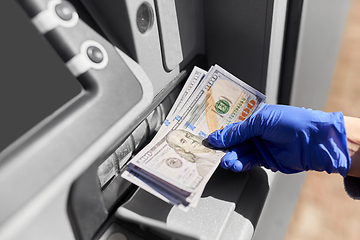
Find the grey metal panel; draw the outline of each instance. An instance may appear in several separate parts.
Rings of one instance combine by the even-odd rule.
[[[204,4],[202,0],[175,0],[178,20],[180,37],[181,42],[182,54],[184,59],[180,65],[182,67],[186,65],[196,55],[205,54],[204,17],[203,8],[203,4]]]
[[[271,239],[283,239],[285,235],[289,223],[301,189],[304,180],[306,176],[306,173],[300,173],[291,175],[287,175],[280,173],[273,173],[269,172],[268,174],[271,175],[270,182],[271,187],[256,229],[253,238],[254,240]]]
[[[164,22],[170,15],[163,16],[161,21],[158,18],[158,14],[163,14],[167,11],[156,12],[156,5],[154,0],[145,1],[141,0],[81,0],[84,5],[96,21],[113,44],[121,49],[122,46],[129,51],[132,58],[138,62],[153,83],[155,95],[159,93],[173,79],[178,75],[182,67],[186,66],[196,55],[204,54],[202,6],[202,1],[198,0],[175,1],[176,11],[176,16],[178,16],[178,30],[174,34],[166,35],[165,43],[168,45],[161,44],[163,40],[161,37],[158,22]],[[138,29],[136,22],[136,16],[138,8],[144,3],[148,4],[154,12],[154,21],[151,29],[143,34]],[[173,57],[177,63],[182,57],[181,66],[170,63],[169,69],[163,68],[166,64],[163,60],[164,55],[170,61]],[[176,56],[171,55],[174,49],[176,49]],[[178,36],[180,36],[181,46],[179,46],[179,42]],[[181,10],[188,9],[188,11],[179,11]],[[180,49],[182,55],[180,59]],[[176,40],[174,43],[171,39]],[[170,19],[169,22],[174,21]]]
[[[277,104],[277,102],[279,91],[280,74],[282,58],[283,46],[285,26],[286,24],[287,0],[279,0],[274,2],[272,23],[269,53],[269,58],[268,63],[266,83],[265,94],[267,97],[266,102],[269,104]]]
[[[204,2],[205,39],[206,49],[206,53],[209,65],[218,64],[233,74],[261,92],[265,92],[267,74],[271,29],[272,16],[273,12],[273,0],[263,1],[227,0],[225,1],[209,0]]]
[[[137,223],[141,228],[152,232],[160,227],[164,229],[169,233],[173,232],[178,233],[180,229],[184,236],[197,236],[202,239],[234,239],[243,240],[252,238],[258,220],[269,189],[269,182],[272,183],[268,177],[267,173],[261,168],[256,168],[244,173],[237,173],[219,168],[208,183],[197,208],[191,209],[186,213],[144,191],[139,189],[128,202],[121,206],[115,214],[120,219]]]
[[[61,190],[69,187],[73,180],[95,160],[107,151],[112,146],[123,139],[132,130],[127,127],[136,121],[153,99],[152,85],[144,73],[140,79],[133,75],[132,71],[141,72],[141,68],[133,69],[135,62],[130,70],[128,66],[129,59],[120,56],[114,47],[96,33],[80,20],[73,28],[77,29],[75,36],[72,29],[57,27],[51,32],[67,40],[62,45],[70,44],[67,54],[77,55],[79,51],[76,45],[90,38],[102,44],[109,56],[109,61],[106,67],[101,70],[91,69],[80,77],[84,78],[82,82],[87,90],[64,106],[51,116],[39,127],[22,138],[1,154],[0,182],[1,186],[1,219],[0,236],[8,237],[31,222],[37,215],[42,213],[42,209],[58,195]],[[39,6],[44,6],[47,1],[39,0]],[[18,190],[14,196],[14,188]],[[67,208],[59,208],[60,212]],[[128,105],[123,105],[125,101]]]
[[[349,5],[349,1],[334,0],[330,1],[323,0],[317,1],[305,0],[304,2],[300,28],[296,61],[292,88],[290,105],[320,109],[324,107],[331,82],[340,42],[342,34],[342,30],[346,19]],[[271,188],[254,235],[254,239],[283,239],[284,237],[299,195],[306,173],[287,175],[269,172],[269,176]]]
[[[163,63],[166,71],[170,71],[180,64],[183,60],[183,55],[181,45],[181,41],[179,29],[178,19],[177,15],[176,10],[175,0],[157,0],[156,3],[159,28],[159,33],[161,41],[162,49]]]
[[[0,107],[1,111],[0,126],[0,152],[46,117],[50,115],[60,107],[83,91],[80,84],[65,67],[62,61],[52,48],[50,44],[37,32],[27,16],[15,1],[8,0],[0,1],[0,9],[4,9],[0,17],[1,40],[2,52],[0,62],[1,77],[0,78]],[[56,75],[52,74],[57,71]]]
[[[174,233],[181,232],[185,235],[192,236],[198,236],[199,239],[207,239],[211,240],[220,239],[240,239],[239,236],[247,237],[241,239],[248,239],[252,236],[253,226],[250,220],[243,216],[241,211],[235,209],[242,197],[243,190],[246,186],[248,178],[248,173],[237,173],[218,168],[207,185],[197,207],[185,212],[157,198],[141,189],[139,189],[129,201],[119,208],[116,214],[120,219],[135,221],[142,226],[153,226],[160,225],[169,232],[173,231]],[[253,206],[261,209],[261,200],[258,205]],[[236,223],[244,223],[242,227],[236,226]],[[248,201],[254,200],[249,197]]]
[[[315,109],[322,109],[325,105],[328,93],[332,79],[338,51],[342,36],[343,28],[347,17],[350,1],[336,0],[329,1],[325,0],[312,1],[304,0],[303,13],[301,23],[295,67],[290,104],[303,107],[307,107]]]

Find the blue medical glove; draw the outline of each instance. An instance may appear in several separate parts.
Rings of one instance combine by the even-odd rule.
[[[330,173],[339,173],[345,177],[349,170],[351,162],[347,148],[347,140],[343,116],[341,112],[333,113],[328,113],[302,108],[280,105],[273,105],[263,104],[255,113],[243,122],[235,123],[228,125],[224,129],[215,131],[209,135],[207,139],[210,144],[219,148],[229,148],[229,150],[224,156],[220,164],[224,168],[239,172],[248,170],[255,166],[263,166],[274,171],[280,171],[284,173],[293,173],[310,170],[323,171]]]

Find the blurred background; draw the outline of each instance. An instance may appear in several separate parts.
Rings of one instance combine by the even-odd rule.
[[[360,201],[356,201],[352,199],[346,194],[343,184],[343,179],[339,174],[330,175],[326,173],[308,172],[305,180],[284,240],[312,240],[325,239],[329,240],[350,239],[360,239]],[[352,0],[347,22],[345,28],[332,83],[324,111],[330,112],[337,111],[342,111],[346,116],[360,117],[360,0]]]

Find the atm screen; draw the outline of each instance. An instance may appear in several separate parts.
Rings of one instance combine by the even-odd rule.
[[[0,16],[0,24],[1,34],[0,41],[1,45],[0,68],[0,136],[0,152],[33,127],[81,92],[82,87],[75,77],[73,77],[57,54],[42,35],[35,29],[30,20],[21,7],[15,1],[5,0],[0,2],[0,9],[6,9]]]

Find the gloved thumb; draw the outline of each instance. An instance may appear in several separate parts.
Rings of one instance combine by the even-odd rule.
[[[207,141],[212,145],[219,148],[227,148],[235,146],[251,138],[253,134],[252,135],[251,130],[249,125],[249,121],[245,120],[246,121],[231,124],[227,125],[224,129],[217,130],[208,135]]]
[[[235,146],[259,134],[260,133],[255,133],[254,128],[258,121],[254,121],[260,110],[264,108],[264,107],[268,105],[264,103],[253,115],[244,121],[230,124],[223,129],[215,131],[208,135],[207,141],[212,145],[219,148],[227,148]]]

